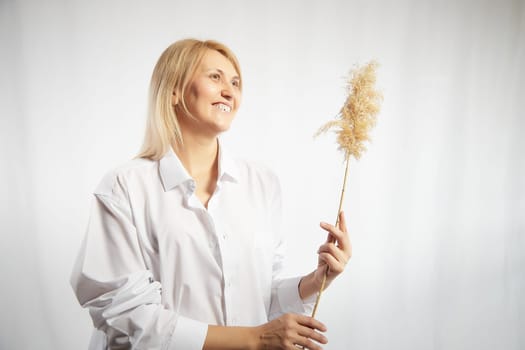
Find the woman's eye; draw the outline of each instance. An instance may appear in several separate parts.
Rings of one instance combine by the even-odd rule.
[[[236,87],[240,87],[240,81],[236,80],[234,80],[233,82],[232,80],[232,85]]]
[[[216,73],[210,75],[211,79],[216,80],[220,80],[220,75]]]

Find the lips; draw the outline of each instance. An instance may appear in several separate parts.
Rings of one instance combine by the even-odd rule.
[[[232,107],[226,104],[222,103],[216,103],[214,104],[213,104],[216,108],[223,112],[231,112],[232,108]]]

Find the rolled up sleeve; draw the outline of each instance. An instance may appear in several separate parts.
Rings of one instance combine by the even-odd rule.
[[[201,350],[204,343],[208,325],[178,315],[176,310],[169,310],[164,307],[161,296],[161,283],[155,280],[143,257],[145,253],[144,244],[138,236],[133,221],[130,206],[126,201],[125,187],[116,175],[104,180],[96,191],[87,231],[78,255],[71,277],[71,284],[80,304],[89,310],[98,339],[106,335],[104,340],[91,342],[90,349],[113,348],[154,349],[176,349]]]

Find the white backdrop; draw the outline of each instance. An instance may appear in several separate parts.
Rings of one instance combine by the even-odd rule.
[[[317,317],[328,325],[329,349],[525,349],[525,142],[521,134],[525,127],[525,2],[519,0],[465,1],[168,1],[26,1],[0,0],[0,154],[1,158],[0,199],[0,349],[86,349],[91,326],[87,311],[79,307],[69,285],[69,275],[88,220],[92,190],[105,172],[135,155],[141,143],[145,121],[146,95],[151,71],[162,50],[175,40],[187,37],[218,39],[229,45],[240,58],[245,84],[244,102],[234,126],[223,139],[237,154],[268,163],[280,176],[284,193],[286,226],[289,237],[290,274],[308,272],[315,266],[317,247],[325,237],[317,225],[320,220],[334,221],[343,172],[342,155],[337,152],[334,135],[311,138],[317,128],[336,114],[345,98],[345,77],[352,65],[376,59],[380,64],[378,84],[385,98],[369,150],[360,161],[352,164],[345,207],[355,251],[347,271],[323,297]]]

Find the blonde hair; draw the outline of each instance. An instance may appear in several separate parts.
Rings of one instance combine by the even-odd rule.
[[[149,93],[147,121],[145,135],[142,147],[137,157],[158,160],[165,154],[172,145],[183,145],[183,136],[180,129],[175,108],[172,102],[173,92],[178,96],[183,113],[190,115],[184,99],[185,92],[196,70],[207,50],[216,50],[230,61],[239,75],[239,80],[242,88],[242,81],[239,63],[232,51],[224,45],[216,41],[210,40],[202,41],[194,39],[185,39],[176,42],[169,46],[161,55],[156,64],[152,74]]]

